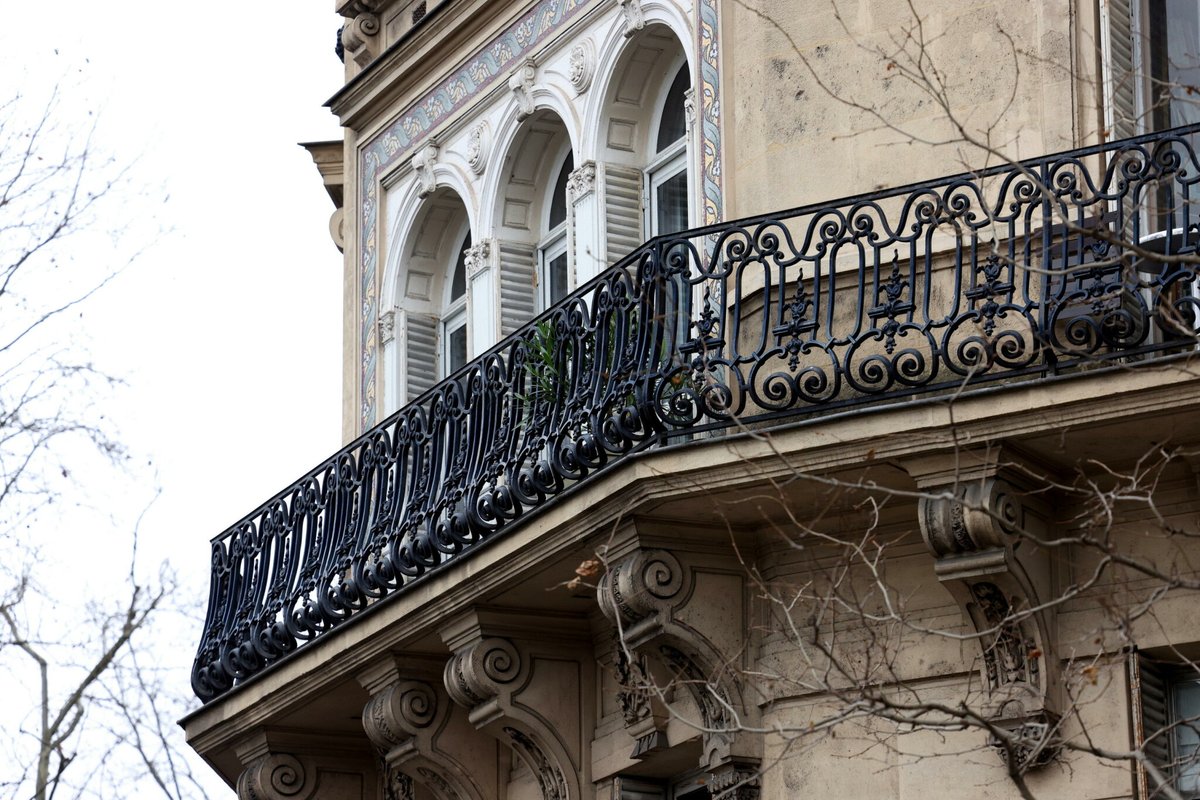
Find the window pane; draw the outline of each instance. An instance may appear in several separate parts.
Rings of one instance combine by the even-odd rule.
[[[688,184],[686,170],[682,170],[657,186],[655,199],[656,211],[656,227],[655,234],[669,234],[688,229]]]
[[[447,356],[448,362],[447,374],[451,374],[464,366],[467,361],[467,331],[465,325],[460,325],[448,332]]]
[[[567,202],[566,191],[570,173],[574,170],[573,153],[568,155],[556,182],[551,200],[551,204],[549,216],[549,227],[553,228],[566,221],[567,213]]]
[[[684,136],[686,130],[685,111],[685,94],[689,86],[690,79],[686,63],[677,74],[668,92],[661,114],[658,134],[656,151],[660,152]]]
[[[466,255],[466,250],[471,247],[471,234],[468,232],[459,249],[457,258],[452,277],[451,294],[450,300],[452,302],[465,295],[466,287],[466,269],[465,265]]]
[[[1175,735],[1178,784],[1178,789],[1185,794],[1200,791],[1200,708],[1200,681],[1193,680],[1174,685],[1176,722]]]
[[[567,255],[563,253],[554,258],[550,263],[547,271],[548,289],[548,304],[555,304],[567,294],[568,279],[567,268]]]

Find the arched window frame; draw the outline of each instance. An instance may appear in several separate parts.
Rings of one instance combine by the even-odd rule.
[[[568,177],[574,166],[573,152],[568,141],[566,147],[553,161],[554,167],[549,173],[551,180],[546,192],[542,215],[542,230],[546,232],[538,244],[538,309],[543,310],[549,308],[571,290],[570,226],[572,222],[571,204],[564,175]],[[557,222],[552,218],[555,196],[562,190],[565,214],[562,220]]]
[[[685,206],[682,230],[693,226],[692,178],[689,166],[690,139],[686,124],[683,134],[662,149],[658,148],[658,141],[671,91],[682,71],[685,77],[685,84],[690,88],[691,70],[685,58],[680,58],[672,64],[655,100],[654,113],[647,149],[652,151],[645,168],[644,193],[645,229],[650,237],[675,231],[666,229],[661,220],[664,210],[662,195],[665,185],[683,176]]]
[[[447,266],[444,283],[444,301],[440,318],[440,352],[439,377],[444,378],[452,374],[465,365],[470,356],[469,315],[467,295],[466,252],[472,243],[471,230],[467,227],[455,235],[460,245],[455,251],[454,261]],[[456,294],[456,279],[462,275],[462,294]]]

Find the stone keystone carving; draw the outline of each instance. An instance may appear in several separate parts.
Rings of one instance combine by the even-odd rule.
[[[629,38],[643,29],[645,24],[641,0],[618,0],[618,4],[624,17],[624,35]]]
[[[518,105],[517,120],[524,120],[534,113],[534,105],[532,94],[536,77],[536,69],[533,61],[526,59],[509,78],[508,85],[514,95]]]
[[[439,149],[436,144],[430,143],[425,146],[413,156],[412,162],[418,183],[418,196],[424,198],[434,192],[437,185],[435,176],[433,171],[439,155]]]
[[[1056,733],[1061,685],[1055,639],[1053,610],[1041,608],[1041,598],[1050,597],[1050,555],[1035,540],[1044,533],[1044,524],[1015,485],[997,476],[997,468],[989,467],[946,484],[947,471],[926,473],[927,463],[909,469],[926,495],[919,500],[919,521],[925,544],[935,559],[935,571],[941,583],[948,589],[977,633],[980,648],[982,680],[987,693],[985,712],[990,722],[1008,734],[1011,742],[993,741],[999,749],[1011,751],[1022,769],[1048,764],[1058,753]]]
[[[485,122],[481,122],[472,128],[468,138],[466,157],[469,166],[475,175],[481,175],[486,169],[489,142],[488,137],[488,127]]]

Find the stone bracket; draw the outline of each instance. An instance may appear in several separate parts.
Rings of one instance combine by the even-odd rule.
[[[1059,717],[1061,683],[1053,607],[1043,608],[1043,602],[1051,597],[1052,560],[1050,552],[1039,544],[1046,536],[1045,514],[1040,512],[1040,501],[1027,490],[1028,470],[1017,469],[1011,458],[1002,463],[999,452],[991,452],[967,459],[963,454],[925,459],[906,465],[924,494],[919,501],[919,521],[925,544],[935,559],[934,572],[954,598],[976,634],[981,656],[980,672],[986,695],[983,711],[990,724],[1017,737],[1017,744],[1007,745],[994,735],[993,744],[1016,755],[1023,770],[1047,764],[1057,754],[1056,728]]]

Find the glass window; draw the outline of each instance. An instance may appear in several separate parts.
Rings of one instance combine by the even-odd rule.
[[[1176,789],[1187,797],[1200,797],[1200,680],[1192,670],[1189,678],[1178,680],[1172,684],[1174,762],[1176,766]]]
[[[1200,86],[1200,4],[1195,0],[1151,0],[1149,4],[1150,28],[1150,66],[1152,93],[1150,100],[1154,127],[1159,129],[1184,125],[1200,121],[1200,99],[1195,92],[1195,87]]]
[[[468,358],[466,291],[466,251],[471,247],[472,241],[469,231],[458,248],[455,262],[450,273],[451,280],[446,304],[442,316],[442,378],[464,367]]]
[[[690,228],[689,201],[690,191],[687,166],[685,96],[691,82],[688,69],[686,63],[676,73],[659,113],[656,155],[647,167],[646,197],[647,225],[652,236],[678,232]]]
[[[685,99],[690,80],[686,64],[677,73],[669,90],[660,117],[657,140],[656,152],[662,152],[675,142],[683,138],[686,131],[686,122]]]
[[[567,185],[574,168],[573,153],[568,153],[559,171],[550,195],[546,234],[539,246],[539,273],[538,277],[540,306],[543,310],[563,299],[569,290],[569,276],[567,248]]]

